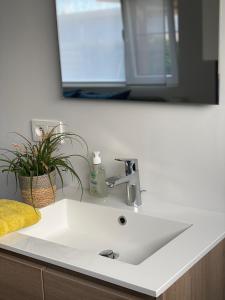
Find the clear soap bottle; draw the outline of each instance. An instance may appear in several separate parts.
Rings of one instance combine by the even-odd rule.
[[[93,151],[93,156],[92,167],[90,175],[90,194],[97,197],[105,197],[108,195],[108,191],[106,183],[106,176],[104,166],[103,167],[101,160],[100,153],[99,151],[95,151],[94,153]]]

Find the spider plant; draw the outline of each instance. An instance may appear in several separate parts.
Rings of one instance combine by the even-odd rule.
[[[13,173],[15,177],[17,187],[19,177],[30,177],[30,184],[31,198],[32,196],[32,183],[34,177],[44,175],[48,175],[48,177],[53,190],[53,186],[51,180],[50,174],[53,170],[58,174],[61,181],[62,189],[64,185],[63,174],[65,172],[69,172],[72,177],[76,178],[81,188],[81,199],[83,194],[83,187],[82,182],[77,172],[73,166],[70,159],[73,157],[79,157],[88,162],[88,147],[86,141],[78,134],[68,132],[58,133],[56,131],[56,127],[48,132],[43,132],[40,141],[35,143],[28,138],[18,133],[14,133],[21,139],[21,144],[14,144],[12,149],[1,149],[5,151],[0,156],[0,167],[3,173]],[[73,154],[67,155],[60,152],[62,141],[68,140],[70,143],[77,142],[86,148],[86,156],[81,154]]]

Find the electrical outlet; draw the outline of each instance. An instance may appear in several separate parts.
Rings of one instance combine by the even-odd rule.
[[[64,131],[64,129],[63,122],[55,120],[46,120],[36,119],[32,119],[31,121],[32,137],[33,141],[40,141],[42,136],[43,132],[48,132],[53,128],[55,127],[55,133],[63,133]]]

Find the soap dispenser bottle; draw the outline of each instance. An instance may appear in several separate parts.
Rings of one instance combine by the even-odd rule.
[[[106,179],[105,170],[103,166],[101,160],[100,153],[99,151],[95,151],[94,153],[93,151],[93,156],[92,167],[90,175],[90,194],[97,197],[105,197],[108,195],[108,191],[106,183]]]

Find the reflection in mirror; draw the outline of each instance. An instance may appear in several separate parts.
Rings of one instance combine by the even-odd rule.
[[[56,0],[56,6],[63,92],[65,97],[88,99],[114,99],[171,102],[204,103],[218,104],[218,50],[219,28],[219,0],[84,0]]]

